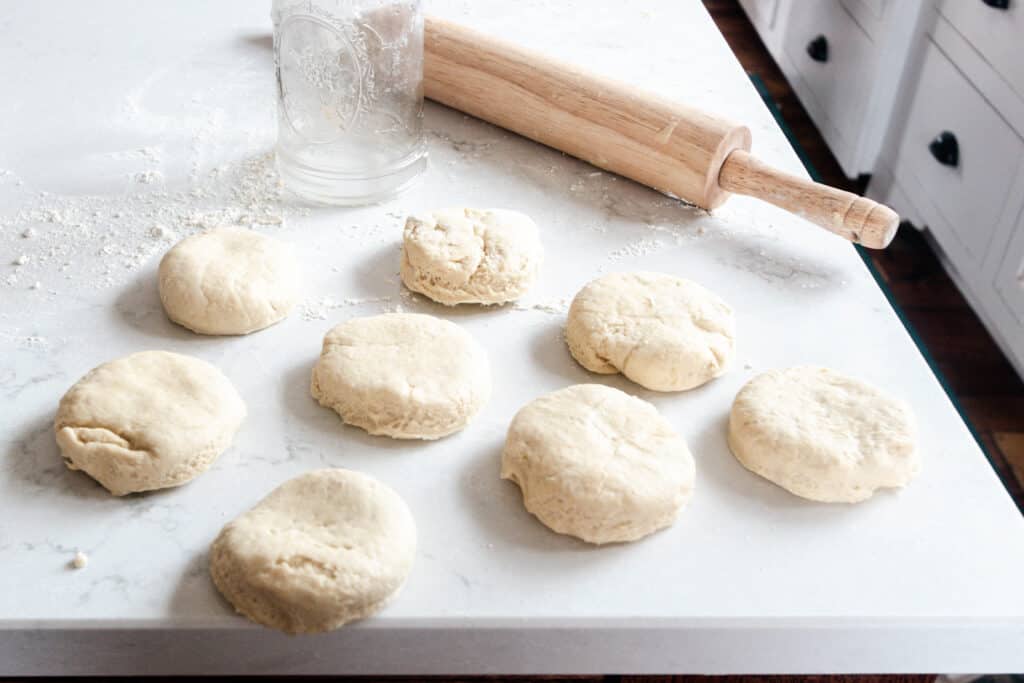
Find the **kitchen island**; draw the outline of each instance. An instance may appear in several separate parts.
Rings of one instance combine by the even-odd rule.
[[[735,197],[711,215],[444,107],[426,106],[430,167],[417,187],[382,205],[352,209],[305,206],[280,189],[273,166],[274,86],[268,5],[243,1],[149,5],[47,1],[6,8],[0,112],[0,394],[4,399],[0,433],[0,674],[246,674],[978,672],[1024,670],[1024,522],[931,371],[850,243],[755,200]],[[377,616],[330,634],[295,638],[251,625],[218,596],[207,574],[206,548],[221,527],[290,476],[327,465],[363,470],[395,487],[416,514],[420,545],[412,575],[398,598]],[[523,510],[518,488],[497,478],[505,430],[516,409],[540,394],[580,382],[602,382],[652,401],[687,440],[698,464],[695,496],[673,527],[637,543],[596,548],[550,532]],[[84,475],[64,468],[51,432],[57,400],[76,379],[101,362],[147,348],[197,355],[224,370],[248,404],[249,414],[233,444],[205,475],[178,489],[115,499]],[[725,439],[728,410],[739,387],[762,370],[805,364],[823,365],[862,378],[908,400],[919,422],[923,470],[909,487],[854,506],[811,504],[749,473],[730,455]],[[718,113],[752,128],[755,154],[782,169],[803,175],[801,164],[699,2],[438,2],[427,10]],[[309,375],[327,328],[349,317],[398,310],[435,314],[463,325],[485,345],[493,364],[495,395],[467,430],[436,442],[395,442],[348,427],[309,396]],[[696,390],[672,395],[646,391],[619,376],[593,376],[574,363],[561,336],[568,302],[583,284],[606,272],[644,269],[671,273],[700,282],[734,306],[739,359],[730,373]],[[167,321],[157,296],[155,270],[161,253],[186,234],[225,223],[248,226],[296,245],[307,279],[303,302],[284,323],[244,337],[200,337]],[[397,276],[402,224],[409,212],[451,205],[515,208],[540,224],[547,255],[538,286],[517,305],[447,309],[403,290]],[[79,550],[90,559],[80,570],[70,564]]]

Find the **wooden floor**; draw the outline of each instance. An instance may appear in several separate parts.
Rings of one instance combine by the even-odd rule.
[[[873,253],[873,262],[905,315],[906,321],[926,347],[966,417],[975,430],[995,468],[1020,509],[1024,512],[1024,384],[944,271],[922,234],[909,226],[903,226],[888,250]],[[787,124],[812,165],[817,169],[824,182],[855,191],[864,189],[845,177],[833,156],[740,7],[735,0],[704,0],[705,5],[745,69],[763,80]]]

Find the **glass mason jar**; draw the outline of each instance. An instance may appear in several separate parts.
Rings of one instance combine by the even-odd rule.
[[[278,135],[276,151],[280,176],[287,187],[300,195],[324,203],[350,205],[372,203],[402,191],[426,168],[426,150],[422,132],[423,78],[423,20],[420,0],[274,0],[272,8],[275,62],[278,90]]]

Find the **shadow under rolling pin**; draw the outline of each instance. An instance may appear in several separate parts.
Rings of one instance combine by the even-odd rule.
[[[732,193],[756,197],[799,216],[853,242],[878,249],[888,246],[898,228],[899,217],[892,209],[867,198],[779,171],[750,155],[751,137],[749,129],[677,102],[583,70],[445,20],[430,18],[426,19],[424,81],[426,97],[532,139],[598,166],[709,210],[719,206]]]

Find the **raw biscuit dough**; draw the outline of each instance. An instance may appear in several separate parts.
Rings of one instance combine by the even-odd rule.
[[[726,372],[734,353],[735,324],[732,309],[713,293],[693,282],[666,274],[646,272],[608,274],[589,283],[574,297],[568,316],[566,339],[573,357],[588,370],[603,374],[621,373],[631,380],[649,389],[660,391],[680,391],[697,387]]]
[[[334,409],[345,422],[359,427],[372,434],[407,439],[437,439],[462,429],[489,399],[491,388],[491,371],[486,353],[470,334],[454,323],[428,315],[396,313],[351,319],[334,327],[325,335],[321,355],[312,372],[311,393],[323,406]]]
[[[517,299],[529,289],[535,281],[543,259],[543,251],[536,224],[522,213],[501,209],[481,210],[465,208],[451,208],[408,218],[404,232],[400,275],[407,288],[448,306],[467,303],[486,304],[500,304]]]
[[[502,458],[501,477],[515,482],[521,488],[525,508],[552,530],[598,544],[636,540],[672,524],[694,491],[695,463],[685,442],[652,404],[604,385],[586,384],[568,387],[532,401],[517,413],[509,428]]]
[[[188,237],[171,248],[161,260],[158,275],[160,297],[169,319],[197,333],[215,335],[240,335],[263,329],[285,318],[297,301],[299,288],[299,267],[291,245],[247,229],[225,227]]]
[[[228,447],[246,415],[245,404],[231,383],[217,368],[198,358],[164,351],[145,351],[100,365],[81,378],[61,399],[55,419],[56,439],[68,467],[86,472],[116,496],[180,485],[198,476]]]
[[[377,612],[401,588],[412,566],[416,545],[416,527],[408,506],[396,492],[370,476],[342,468],[316,470],[285,482],[247,512],[226,525],[211,546],[210,571],[215,585],[238,612],[258,623],[293,634],[324,632]]]
[[[731,451],[744,467],[801,497],[822,502],[856,502],[869,499],[878,488],[905,486],[916,474],[920,468],[914,420],[908,406],[868,384],[825,368],[813,367],[796,367],[766,372],[749,381],[736,396],[730,414],[728,438]]]

